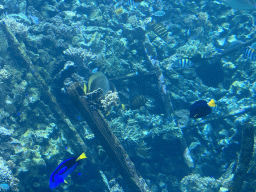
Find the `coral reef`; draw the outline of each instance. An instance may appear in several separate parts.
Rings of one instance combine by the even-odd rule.
[[[186,177],[182,179],[181,184],[181,188],[182,192],[186,192],[193,191],[197,192],[198,191],[206,192],[210,190],[215,191],[220,188],[220,182],[217,180],[213,178],[209,177],[201,177],[197,174],[191,174],[193,175],[186,176]]]
[[[118,104],[119,100],[118,93],[116,92],[109,91],[107,95],[105,95],[103,99],[101,101],[102,106],[106,112],[110,111],[112,107],[116,106]]]
[[[102,171],[100,171],[100,173],[102,177],[103,181],[106,185],[107,187],[110,192],[124,192],[124,191],[120,186],[115,180],[116,179],[113,179],[109,181],[108,181],[106,177]]]
[[[8,159],[13,155],[14,155],[16,151],[20,148],[20,142],[12,138],[13,134],[13,130],[10,130],[5,128],[1,126],[0,129],[0,142],[1,146],[0,155],[1,155],[0,160],[0,183],[4,183],[8,184],[11,190],[14,191],[19,191],[18,187],[19,183],[19,181],[14,175],[13,171],[16,165],[15,164],[12,160],[5,161],[4,158],[7,159]]]
[[[235,10],[217,1],[187,1],[179,0],[145,1],[138,3],[124,1],[46,0],[3,0],[0,9],[2,27],[0,31],[0,144],[0,182],[10,185],[10,191],[47,191],[48,181],[50,173],[59,162],[88,148],[88,158],[104,171],[106,178],[112,178],[109,182],[91,173],[91,167],[87,169],[87,163],[80,172],[82,176],[71,176],[67,185],[60,186],[57,191],[130,191],[122,187],[124,182],[114,170],[106,152],[98,149],[98,144],[83,117],[75,110],[71,100],[67,95],[67,89],[74,81],[82,85],[87,84],[88,78],[97,71],[104,73],[109,79],[133,75],[137,76],[149,72],[159,74],[156,82],[150,83],[141,81],[141,88],[137,82],[126,81],[113,92],[105,96],[101,103],[91,103],[92,107],[102,106],[111,129],[122,144],[152,191],[224,191],[231,187],[236,162],[240,153],[242,132],[240,125],[248,122],[255,123],[255,95],[256,86],[255,61],[243,55],[244,43],[255,38],[255,10]],[[189,119],[189,107],[197,100],[209,101],[215,99],[218,106],[212,109],[212,114],[202,119]],[[199,67],[206,66],[201,73],[206,74],[216,64],[220,65],[224,75],[224,79],[209,87],[198,74]],[[241,191],[255,191],[255,154],[251,160]],[[155,112],[156,94],[170,95],[168,116]],[[129,109],[129,103],[138,93],[147,99],[140,108]],[[193,67],[174,67],[179,59],[194,59]],[[229,54],[220,57],[221,53],[231,49],[237,42],[241,47]],[[6,26],[17,40],[13,43],[5,30]],[[160,26],[164,33],[155,30],[153,26]],[[89,181],[84,181],[84,175],[89,176]],[[196,62],[199,58],[206,62]],[[162,88],[159,94],[156,87]],[[144,94],[140,93],[141,89],[145,89]],[[164,16],[158,16],[159,10]],[[219,60],[210,59],[217,56]],[[150,94],[149,90],[157,90]],[[253,41],[247,46],[253,46]]]
[[[2,23],[3,22],[11,29],[12,33],[16,34],[20,34],[20,35],[28,33],[29,27],[25,25],[22,23],[18,22],[15,18],[11,17],[6,17],[2,19]]]
[[[76,48],[70,47],[64,51],[63,52],[64,54],[72,57],[75,58],[77,64],[81,63],[82,60],[83,62],[87,60],[87,58],[94,60],[97,60],[97,55],[96,55],[85,49],[81,48]]]
[[[3,183],[9,184],[11,190],[14,191],[19,191],[18,187],[19,181],[18,179],[14,177],[12,172],[8,166],[8,162],[5,162],[1,156],[0,158],[0,182]]]

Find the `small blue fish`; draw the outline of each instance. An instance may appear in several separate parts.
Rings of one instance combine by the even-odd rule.
[[[192,61],[188,59],[181,59],[179,60],[178,61],[178,62],[172,65],[172,67],[177,68],[189,68],[193,66],[194,65]]]
[[[245,49],[244,56],[246,58],[248,58],[254,61],[256,61],[256,50],[251,48],[252,47],[248,47]]]
[[[3,184],[0,184],[0,189],[7,190],[9,190],[9,185],[5,183],[1,183]]]
[[[29,16],[32,20],[34,24],[39,25],[40,22],[38,17],[30,15]]]
[[[163,11],[158,11],[154,13],[151,14],[154,16],[160,17],[165,15],[165,12]]]
[[[93,74],[98,72],[98,68],[94,68],[92,71]]]
[[[231,42],[226,49],[227,50],[233,49],[233,48],[241,46],[245,43],[244,42],[240,40],[236,40],[236,41]],[[251,48],[255,49],[255,48],[251,46]]]
[[[256,5],[254,1],[252,0],[222,0],[222,1],[225,5],[229,6],[234,9],[240,10],[247,9],[255,9]]]
[[[64,161],[57,167],[51,175],[49,182],[49,185],[51,189],[53,189],[57,187],[61,184],[65,182],[66,177],[74,171],[78,165],[80,161],[81,160],[87,158],[85,154],[86,153],[82,153],[78,158],[71,158]]]

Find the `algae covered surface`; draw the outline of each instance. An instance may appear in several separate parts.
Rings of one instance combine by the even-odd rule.
[[[157,192],[204,192],[245,191],[252,192],[256,190],[256,166],[254,133],[256,90],[256,66],[255,5],[253,1],[239,0],[222,1],[148,0],[123,0],[1,0],[0,5],[0,167],[0,191],[43,192],[49,191],[70,192],[74,191],[103,192],[132,191],[127,181],[121,177],[111,158],[88,125],[85,119],[77,109],[67,89],[75,83],[82,87],[84,98],[91,100],[91,110],[99,110],[115,136],[120,142],[132,162],[132,166],[145,182],[148,191]],[[49,186],[50,176],[60,163],[70,158],[75,158],[84,152],[87,156],[66,179],[66,181],[53,190]],[[210,110],[199,118],[191,117],[191,106],[200,100]],[[92,95],[92,91],[97,93],[97,100]],[[212,99],[216,104],[207,106]],[[102,91],[97,92],[99,87]]]

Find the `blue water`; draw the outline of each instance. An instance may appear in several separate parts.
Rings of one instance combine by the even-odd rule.
[[[43,192],[49,191],[70,192],[94,192],[119,191],[132,192],[136,191],[128,184],[135,181],[138,186],[145,182],[146,188],[153,192],[184,192],[255,191],[255,158],[253,154],[254,132],[244,137],[246,129],[255,122],[256,64],[253,59],[256,53],[254,49],[255,37],[255,5],[246,1],[233,0],[231,4],[224,5],[221,1],[146,0],[141,2],[135,1],[93,1],[79,0],[35,1],[5,0],[1,4],[0,79],[0,191]],[[109,127],[122,146],[134,166],[128,161],[122,163],[132,170],[133,181],[122,178],[123,173],[115,159],[121,156],[120,150],[116,158],[109,152],[110,146],[121,149],[111,142],[105,143],[92,126],[93,122],[99,127],[103,126],[95,115],[98,110],[106,122],[104,126]],[[80,161],[78,167],[54,191],[49,188],[50,175],[60,163],[70,158],[77,158],[84,151],[87,158]],[[69,90],[75,84],[81,87],[79,93],[88,103],[88,108],[77,105]],[[204,104],[214,100],[217,105],[195,109],[190,117],[190,108],[195,102],[201,100]],[[240,169],[244,174],[237,180],[233,178]],[[104,94],[92,95],[100,87]],[[104,138],[110,139],[111,134],[103,131]],[[246,161],[239,155],[246,153]],[[238,5],[246,10],[234,9]],[[206,114],[201,118],[197,118],[197,114]],[[88,116],[87,110],[91,111],[94,115]],[[179,65],[179,60],[188,62]],[[201,111],[207,108],[207,113]]]

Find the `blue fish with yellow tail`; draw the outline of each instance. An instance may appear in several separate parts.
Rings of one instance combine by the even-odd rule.
[[[49,182],[49,185],[51,189],[53,189],[57,187],[61,184],[65,182],[66,177],[74,171],[78,165],[80,161],[81,160],[87,158],[85,154],[86,153],[82,153],[78,158],[71,158],[64,161],[57,167],[51,175]]]
[[[201,118],[210,114],[211,114],[212,110],[212,107],[216,107],[216,104],[214,100],[212,99],[211,101],[207,103],[206,101],[202,100],[196,101],[190,108],[190,116],[188,117],[196,119],[198,118]]]

